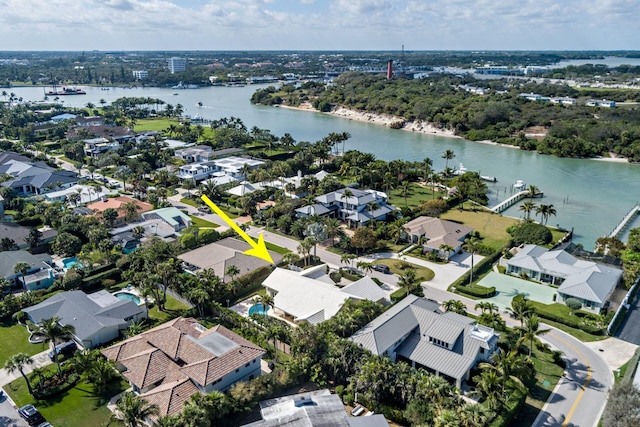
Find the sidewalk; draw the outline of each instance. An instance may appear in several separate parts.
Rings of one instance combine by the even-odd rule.
[[[27,365],[24,369],[24,373],[27,375],[37,368],[41,367],[46,366],[52,363],[47,354],[52,350],[48,349],[44,351],[33,356],[31,356],[34,362],[33,364]],[[19,371],[17,370],[10,374],[4,369],[0,369],[0,388],[10,383],[16,379],[22,377]]]

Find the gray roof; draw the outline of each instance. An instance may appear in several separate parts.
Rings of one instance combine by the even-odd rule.
[[[366,276],[342,288],[341,291],[362,299],[365,299],[376,302],[386,298],[387,297],[387,293],[381,289],[379,285],[368,276]]]
[[[124,326],[128,323],[124,319],[144,312],[144,307],[140,307],[130,300],[121,300],[105,291],[100,291],[88,295],[81,291],[69,291],[57,294],[38,304],[24,309],[34,323],[56,316],[60,317],[61,324],[74,326],[76,337],[81,340],[87,340],[104,327],[118,325]]]
[[[295,210],[301,216],[324,215],[332,211],[332,210],[317,202],[316,204],[304,206]]]
[[[376,415],[367,417],[353,418],[348,415],[339,396],[332,394],[327,389],[280,397],[260,402],[261,412],[263,419],[246,425],[244,427],[348,427],[352,426],[361,427],[389,427],[383,415]],[[351,421],[358,419],[355,424]]]
[[[480,348],[491,350],[497,344],[498,336],[491,328],[473,324],[473,319],[452,313],[440,313],[437,303],[411,295],[409,295],[386,312],[354,334],[350,339],[356,343],[378,355],[382,354],[396,344],[400,344],[396,350],[397,354],[428,368],[460,380],[475,363]],[[406,339],[400,342],[406,335]]]
[[[0,235],[2,238],[6,237],[11,239],[19,246],[25,246],[26,244],[25,239],[29,234],[32,228],[32,227],[23,226],[16,223],[0,223]],[[49,240],[58,235],[57,230],[53,229],[48,229],[42,232],[42,240]]]
[[[14,268],[16,264],[24,262],[30,265],[30,270],[45,268],[47,267],[43,262],[51,263],[51,257],[47,254],[34,255],[26,251],[20,251],[8,251],[0,252],[0,277],[7,278],[16,275]]]
[[[316,197],[317,201],[324,204],[329,204],[335,201],[343,202],[352,205],[361,206],[377,200],[375,192],[361,190],[352,188],[343,188],[330,193],[329,193]],[[342,196],[347,189],[351,192],[352,196],[346,197]]]
[[[12,160],[15,160],[21,162],[29,162],[32,160],[31,159],[27,157],[14,152],[0,152],[0,165],[1,165],[8,162]]]
[[[622,276],[622,270],[603,264],[579,259],[563,250],[547,250],[546,248],[534,245],[527,245],[506,263],[510,265],[565,279],[557,291],[563,294],[581,299],[603,304],[613,291]]]

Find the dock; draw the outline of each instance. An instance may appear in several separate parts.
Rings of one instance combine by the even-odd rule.
[[[640,203],[636,203],[636,205],[626,214],[622,220],[614,229],[610,234],[609,237],[617,238],[620,234],[629,224],[632,220],[640,211]]]
[[[497,205],[491,208],[492,212],[500,213],[518,202],[529,195],[529,190],[523,190],[511,196]]]

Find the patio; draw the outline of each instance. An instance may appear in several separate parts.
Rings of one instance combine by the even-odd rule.
[[[485,287],[495,287],[497,292],[495,296],[484,300],[497,304],[501,310],[511,307],[511,301],[517,294],[524,294],[527,299],[545,304],[554,304],[553,297],[557,293],[557,289],[544,284],[528,281],[504,274],[492,272],[477,283]]]

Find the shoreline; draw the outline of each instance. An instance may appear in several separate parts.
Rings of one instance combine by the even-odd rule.
[[[391,128],[392,123],[405,122],[404,126],[397,129],[406,131],[415,132],[459,139],[463,139],[462,137],[455,135],[453,131],[439,128],[428,122],[420,121],[408,121],[401,117],[384,114],[365,112],[360,111],[339,106],[328,112],[321,112],[312,107],[310,103],[304,103],[297,107],[285,105],[280,105],[281,108],[286,108],[296,110],[313,112],[331,115],[337,117],[344,118],[361,122],[382,125]]]
[[[450,138],[465,139],[462,137],[454,134],[453,131],[439,128],[428,122],[419,121],[408,121],[401,117],[383,114],[364,112],[340,106],[329,112],[321,112],[312,107],[310,103],[306,102],[297,107],[280,104],[279,107],[295,110],[320,113],[361,122],[382,125],[391,128],[391,124],[404,121],[405,125],[397,130],[427,134]],[[627,158],[618,156],[613,153],[609,153],[611,157],[604,157],[582,158],[580,159],[616,163],[625,163],[632,164]],[[496,146],[512,149],[521,149],[518,146],[500,143],[489,140],[468,141],[470,142]]]

